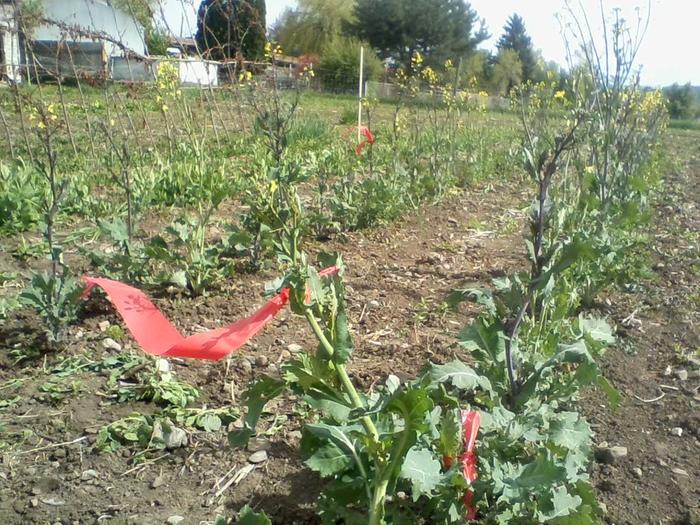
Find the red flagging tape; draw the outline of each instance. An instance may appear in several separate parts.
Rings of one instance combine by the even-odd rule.
[[[463,410],[462,415],[465,449],[459,459],[462,466],[462,473],[471,485],[477,478],[477,459],[474,450],[475,443],[480,424],[480,415],[478,411],[469,411]],[[471,489],[468,489],[464,496],[464,502],[467,508],[467,520],[476,520],[477,510],[473,503],[473,493]]]
[[[355,150],[356,156],[359,156],[366,145],[374,144],[375,139],[368,127],[362,126],[360,128],[360,132],[365,138],[365,140],[361,142],[357,145]]]
[[[220,360],[241,347],[261,330],[289,301],[289,289],[284,289],[249,317],[240,320],[221,328],[184,337],[142,291],[120,282],[102,278],[85,277],[86,289],[82,297],[86,298],[94,287],[100,287],[106,294],[123,320],[128,330],[144,351],[152,355],[171,357],[182,357],[211,360]],[[335,266],[319,272],[319,276],[327,276],[339,271]]]
[[[461,414],[463,430],[464,450],[458,459],[462,467],[462,473],[467,481],[471,484],[477,479],[477,458],[474,449],[476,438],[480,425],[480,413],[477,411],[461,410]],[[477,510],[473,503],[473,493],[470,488],[465,492],[463,501],[467,509],[467,520],[475,520],[477,515]],[[449,469],[452,466],[454,458],[446,455],[443,459],[444,467]]]

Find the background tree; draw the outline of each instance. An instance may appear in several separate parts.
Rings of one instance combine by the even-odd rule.
[[[487,82],[489,65],[490,53],[485,50],[477,50],[463,61],[460,87],[477,88],[487,88]]]
[[[678,119],[691,119],[700,116],[700,109],[698,106],[698,98],[693,87],[688,83],[682,86],[676,83],[663,89],[663,92],[668,101],[668,108],[671,118]]]
[[[491,82],[495,91],[502,95],[507,95],[513,87],[523,83],[523,66],[517,52],[512,49],[502,49],[498,54],[496,61],[493,67]]]
[[[373,46],[382,59],[392,59],[407,67],[414,52],[419,52],[424,56],[426,64],[440,64],[446,60],[469,56],[475,50],[477,45],[489,37],[483,25],[470,5],[462,0],[356,0],[355,21],[348,26],[348,30]],[[476,24],[481,25],[477,31]]]
[[[364,43],[354,38],[341,36],[337,36],[325,44],[321,51],[321,57],[317,70],[317,74],[323,83],[325,89],[330,91],[343,92],[351,91],[356,93],[359,80],[359,63],[360,47]],[[379,79],[384,71],[383,63],[365,43],[364,64],[364,79],[369,80]]]
[[[311,54],[320,54],[324,46],[341,35],[343,27],[352,22],[355,2],[351,0],[299,0],[297,8],[286,10],[282,15],[272,30],[272,38],[279,43],[285,51],[292,55]]]
[[[168,40],[166,32],[155,24],[155,10],[158,4],[158,0],[112,0],[114,6],[120,9],[131,16],[143,27],[145,44],[149,54],[154,55],[165,55],[168,45]]]
[[[202,52],[217,60],[236,57],[240,54],[244,58],[250,60],[258,60],[264,56],[264,47],[266,40],[266,25],[265,21],[266,9],[264,0],[203,0],[198,10],[198,30],[196,36],[197,45]]]
[[[535,81],[539,80],[537,55],[533,47],[531,39],[526,32],[523,19],[518,14],[512,14],[504,27],[504,32],[497,44],[497,48],[499,52],[505,50],[512,50],[516,52],[522,67],[522,81]]]

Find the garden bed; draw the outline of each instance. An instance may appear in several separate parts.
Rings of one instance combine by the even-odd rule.
[[[92,298],[79,323],[70,328],[66,350],[30,357],[14,366],[13,355],[31,340],[33,320],[22,316],[9,321],[0,330],[0,398],[10,405],[1,410],[0,519],[3,523],[178,523],[213,522],[217,515],[229,517],[246,504],[266,511],[274,523],[317,523],[313,503],[323,483],[302,465],[298,455],[299,430],[307,417],[284,398],[268,406],[260,438],[246,452],[229,449],[224,432],[189,432],[187,447],[143,453],[137,448],[125,447],[112,454],[93,451],[97,429],[133,412],[147,414],[155,409],[151,403],[114,403],[104,395],[107,376],[67,369],[67,356],[83,356],[83,362],[99,361],[117,352],[104,348],[103,340],[110,335],[127,351],[140,352],[128,336],[104,325],[121,326],[106,301]],[[586,394],[583,404],[596,433],[596,443],[627,447],[627,454],[609,463],[594,463],[592,478],[611,524],[698,522],[700,460],[698,454],[698,368],[688,358],[697,359],[699,310],[698,255],[700,156],[697,134],[686,132],[671,135],[675,164],[666,175],[665,195],[657,200],[657,223],[651,247],[654,274],[631,293],[614,292],[597,307],[617,328],[621,340],[603,359],[603,370],[625,398],[618,411],[611,411],[597,393]],[[426,360],[445,362],[456,356],[468,362],[468,353],[454,346],[457,333],[476,312],[472,305],[453,313],[443,306],[448,292],[463,285],[488,285],[491,279],[527,265],[521,239],[530,195],[523,183],[512,180],[483,184],[437,205],[424,207],[409,218],[379,229],[341,235],[313,249],[341,251],[346,262],[349,312],[357,348],[349,369],[355,383],[369,389],[391,373],[403,378],[413,378]],[[179,379],[200,389],[199,403],[211,408],[235,406],[250,380],[263,373],[275,374],[297,347],[316,347],[306,326],[286,310],[262,333],[228,360],[217,363],[170,360]],[[174,293],[159,296],[155,302],[184,333],[215,327],[248,314],[261,303],[264,282],[275,274],[237,275],[221,293],[193,299]],[[248,460],[258,450],[265,450],[266,459],[256,464]]]

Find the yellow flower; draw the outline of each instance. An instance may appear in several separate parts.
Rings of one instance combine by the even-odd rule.
[[[114,119],[110,119],[110,122],[109,120],[110,127],[114,127],[115,125],[115,121]]]
[[[477,94],[481,97],[485,98],[489,97],[489,96],[488,92],[484,91],[481,91]]]
[[[55,112],[55,108],[54,104],[49,104],[47,108],[47,112],[51,114],[53,114]]]
[[[448,59],[445,63],[444,65],[445,69],[449,69],[453,67],[453,64],[451,59]]]
[[[37,125],[38,128],[41,129],[45,129],[46,127],[45,123],[42,121],[40,121]]]
[[[414,66],[418,66],[423,63],[423,58],[419,51],[415,51],[411,59],[411,61]]]
[[[429,66],[428,66],[421,73],[424,79],[428,81],[431,84],[435,84],[439,81],[437,75],[433,69]]]
[[[161,109],[162,109],[163,112],[167,112],[169,108],[168,107],[166,104],[163,104]]]
[[[560,91],[556,91],[554,95],[554,99],[559,100],[565,100],[566,98],[566,92],[563,90],[558,90]]]

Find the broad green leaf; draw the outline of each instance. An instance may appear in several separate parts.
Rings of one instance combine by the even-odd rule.
[[[569,494],[569,493],[565,486],[561,486],[553,491],[548,507],[544,512],[539,512],[540,518],[543,522],[562,517],[572,514],[578,509],[582,502],[582,499],[578,496]],[[544,501],[542,507],[545,507]]]
[[[481,429],[485,432],[489,432],[493,431],[497,432],[501,432],[512,423],[516,416],[514,413],[499,405],[490,410],[481,412]]]
[[[208,432],[215,432],[219,430],[222,425],[222,421],[217,415],[213,414],[206,414],[199,418],[198,423],[202,429]]]
[[[413,445],[417,434],[428,431],[429,427],[428,418],[433,407],[433,403],[426,390],[422,388],[414,388],[407,390],[400,390],[395,393],[386,406],[387,410],[398,414],[404,421],[404,430],[415,433],[409,440],[406,449]]]
[[[590,441],[592,434],[590,427],[586,421],[576,412],[561,412],[556,414],[556,418],[550,421],[549,438],[555,445],[572,450],[587,449],[590,445]]]
[[[309,424],[304,427],[304,432],[308,432],[317,438],[324,442],[330,442],[356,456],[357,452],[355,444],[355,439],[348,434],[362,432],[362,427],[359,425],[336,426],[323,423],[316,424]]]
[[[304,398],[310,405],[319,410],[324,414],[331,417],[338,422],[345,422],[348,418],[353,405],[342,394],[329,384],[332,380],[328,363],[303,353],[299,358],[284,365],[283,369],[286,381],[291,384],[298,387],[304,394]]]
[[[487,378],[477,373],[475,370],[458,360],[455,360],[451,362],[443,365],[430,364],[425,372],[427,376],[433,384],[437,384],[450,382],[454,387],[464,390],[473,390],[477,388],[487,391],[491,391],[491,385]]]
[[[566,469],[560,466],[556,465],[546,451],[542,450],[538,455],[535,460],[521,468],[516,477],[504,480],[505,486],[503,493],[503,498],[515,498],[519,497],[523,491],[527,492],[545,489],[555,484],[565,482],[567,474]]]
[[[349,420],[353,409],[345,401],[341,402],[334,396],[328,395],[324,392],[314,389],[308,394],[304,396],[305,402],[326,416],[339,423],[344,423]]]
[[[335,322],[333,338],[333,343],[334,349],[333,360],[335,363],[342,364],[346,363],[351,355],[353,350],[352,338],[348,329],[348,321],[344,301],[340,297],[338,306],[338,310]]]
[[[281,394],[284,389],[285,382],[266,376],[254,383],[243,395],[243,400],[247,403],[248,411],[246,418],[251,427],[256,425],[264,407],[268,402]]]
[[[556,354],[542,364],[527,380],[522,387],[516,399],[517,403],[521,404],[527,401],[535,392],[538,383],[543,374],[552,368],[562,364],[579,364],[582,369],[577,371],[579,379],[589,383],[596,380],[598,375],[598,370],[595,362],[589,352],[584,341],[579,341],[570,345],[561,345]]]
[[[323,284],[316,270],[312,267],[308,267],[308,276],[307,285],[309,289],[312,304],[315,303],[322,303],[325,295]]]
[[[444,456],[448,456],[456,459],[462,447],[462,434],[461,415],[458,409],[444,411],[440,419],[439,436],[439,445],[440,451]]]
[[[400,387],[401,383],[400,379],[396,375],[390,374],[385,381],[385,385],[387,389],[387,392],[391,394],[395,393],[398,389]]]
[[[613,386],[604,376],[600,375],[597,380],[596,386],[601,389],[606,395],[609,405],[614,409],[618,408],[622,401],[622,397],[619,391],[613,387]]]
[[[599,318],[579,316],[579,328],[584,335],[589,337],[595,341],[608,344],[613,344],[616,340],[612,328],[605,320]]]
[[[353,464],[354,460],[352,453],[341,448],[332,442],[329,442],[318,448],[304,463],[314,471],[319,473],[320,476],[327,477],[334,475],[343,471]]]
[[[459,334],[459,345],[470,351],[481,351],[486,353],[494,364],[505,362],[505,336],[500,322],[494,321],[489,324],[487,320],[483,318],[477,318]]]
[[[470,300],[479,305],[484,306],[487,311],[491,313],[495,313],[496,307],[491,292],[488,290],[483,290],[474,288],[454,289],[448,296],[446,302],[452,309],[465,300]]]
[[[252,510],[247,504],[240,512],[237,523],[240,525],[271,525],[270,519],[266,516],[264,512],[257,513]]]
[[[417,501],[421,495],[426,495],[430,496],[442,479],[441,468],[441,464],[433,455],[429,450],[421,449],[411,448],[406,455],[401,470],[400,476],[410,481],[413,489],[413,500]]]
[[[575,512],[563,517],[551,520],[551,525],[600,525],[601,521],[598,517],[600,513],[600,509],[598,505],[594,491],[588,482],[584,481],[579,481],[576,485],[574,494],[582,500],[582,504]]]
[[[186,289],[188,284],[187,273],[183,270],[179,270],[172,273],[169,280],[170,283],[182,289]]]
[[[245,424],[244,428],[233,431],[229,433],[228,438],[229,443],[233,448],[238,448],[246,445],[249,439],[255,435],[255,428],[265,405],[271,400],[281,394],[286,384],[282,381],[268,377],[264,377],[256,382],[243,394],[243,401],[247,403],[248,411],[245,420]]]

